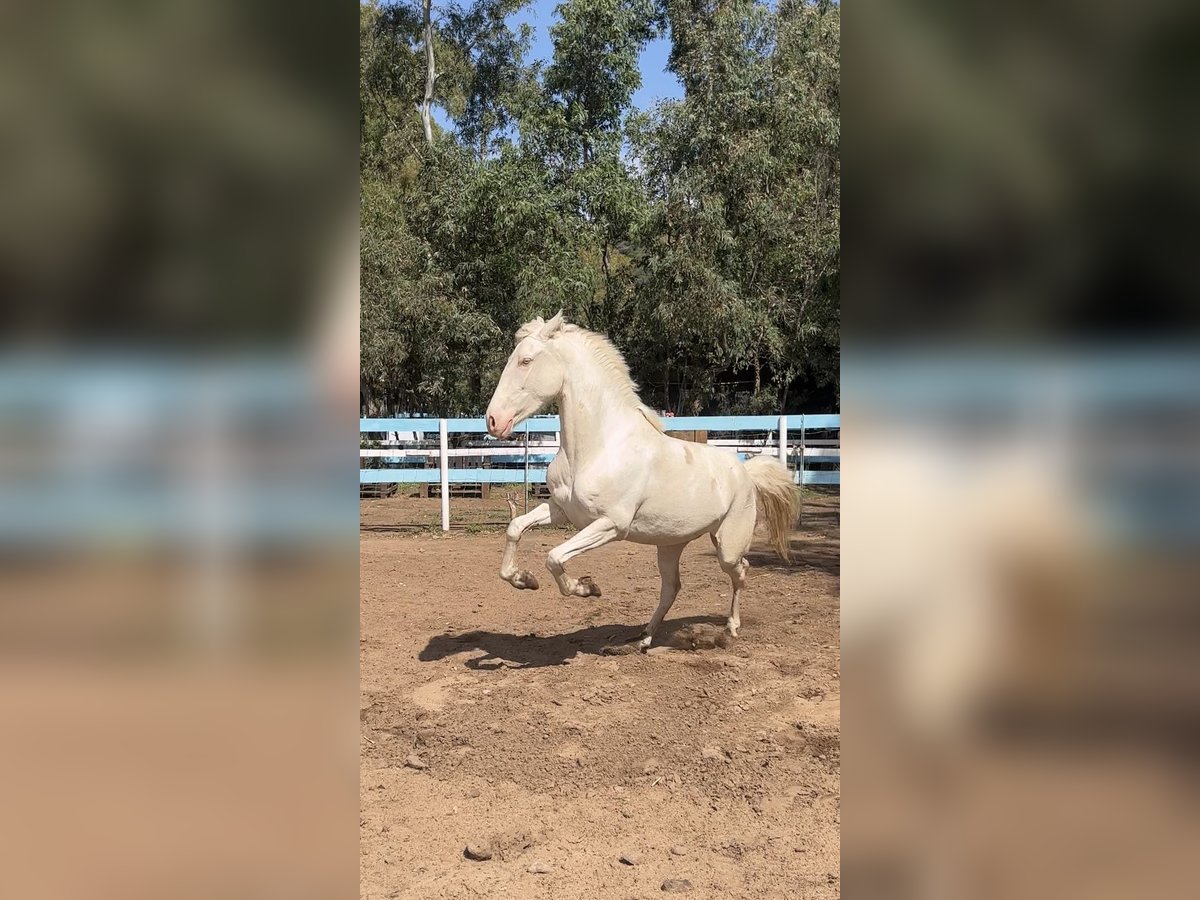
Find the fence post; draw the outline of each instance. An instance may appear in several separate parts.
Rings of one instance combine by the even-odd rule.
[[[787,415],[780,415],[779,419],[778,440],[778,460],[786,469],[787,465],[787,443],[788,439],[787,435],[788,423]]]
[[[802,521],[803,515],[804,472],[805,460],[806,426],[803,415],[801,416],[800,443],[800,458],[798,472],[800,505],[799,520]]]
[[[529,468],[529,421],[526,419],[524,433],[524,508],[526,513],[528,513]]]
[[[441,518],[442,530],[446,532],[450,531],[449,498],[448,447],[448,437],[447,422],[446,418],[439,418],[439,458],[441,497]]]

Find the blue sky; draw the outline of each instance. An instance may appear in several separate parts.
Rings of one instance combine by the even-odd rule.
[[[682,98],[682,84],[665,68],[670,50],[670,40],[664,37],[648,43],[639,59],[643,86],[633,96],[633,104],[640,109],[650,108],[657,100]],[[534,0],[530,5],[509,17],[511,27],[527,22],[535,29],[529,55],[530,61],[541,60],[548,62],[554,53],[549,33],[550,26],[557,20],[555,9],[563,0]],[[435,110],[435,119],[444,127],[448,127],[448,122],[441,110]]]

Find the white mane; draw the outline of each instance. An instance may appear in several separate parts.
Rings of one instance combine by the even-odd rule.
[[[573,324],[565,324],[550,339],[550,343],[560,340],[567,340],[582,346],[599,364],[599,369],[610,377],[610,386],[616,394],[638,409],[657,430],[664,431],[659,417],[641,401],[636,384],[631,377],[628,365],[620,351],[604,336]],[[519,328],[515,336],[517,342],[538,332],[545,323],[539,318],[526,323]]]

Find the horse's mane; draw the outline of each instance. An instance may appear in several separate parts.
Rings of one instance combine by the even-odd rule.
[[[586,348],[604,371],[611,376],[612,384],[619,396],[631,403],[658,431],[663,432],[662,423],[658,416],[642,402],[637,392],[637,386],[631,377],[628,365],[620,351],[603,335],[573,324],[566,323],[549,339],[553,341],[566,338],[576,340]],[[535,319],[521,326],[515,334],[518,342],[538,331],[545,323],[540,319]]]

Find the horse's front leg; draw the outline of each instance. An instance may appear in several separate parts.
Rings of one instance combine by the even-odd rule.
[[[601,517],[549,552],[546,565],[556,581],[563,596],[601,596],[600,588],[588,576],[577,580],[565,574],[565,564],[576,556],[619,538],[619,529],[613,521],[606,517]]]
[[[516,563],[517,549],[521,538],[528,529],[537,525],[543,525],[551,522],[551,511],[548,503],[544,503],[524,515],[515,517],[510,521],[506,533],[506,542],[499,576],[505,581],[520,589],[538,589],[539,584],[535,576],[527,570],[518,570]]]

